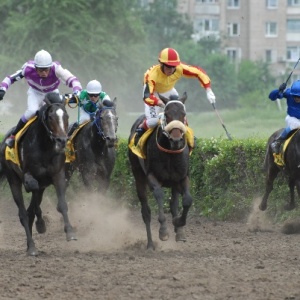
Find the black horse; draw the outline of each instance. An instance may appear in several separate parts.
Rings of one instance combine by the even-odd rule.
[[[45,233],[46,227],[40,207],[44,191],[49,185],[53,184],[55,188],[58,200],[57,209],[62,215],[64,220],[64,230],[68,241],[76,239],[74,231],[69,221],[67,204],[65,198],[66,185],[65,176],[65,147],[67,138],[68,116],[65,107],[57,93],[47,93],[44,100],[45,104],[37,113],[37,119],[29,126],[27,130],[18,142],[18,153],[20,166],[10,160],[6,160],[5,152],[6,146],[4,140],[10,134],[8,133],[0,145],[0,180],[6,178],[9,184],[13,198],[19,210],[19,219],[25,230],[27,238],[27,253],[34,256],[38,254],[32,236],[32,227],[36,215],[36,227],[38,233]],[[26,211],[22,191],[22,183],[26,191],[32,193],[30,204]]]
[[[111,102],[111,106],[106,106],[102,105],[98,108],[92,121],[81,128],[72,141],[73,143],[75,154],[75,161],[66,164],[66,177],[68,182],[75,170],[78,170],[83,180],[84,185],[89,189],[94,188],[99,192],[105,193],[109,186],[111,174],[114,168],[116,153],[115,147],[117,142],[117,138],[116,134],[118,126],[118,119],[116,109],[116,98]]]
[[[300,136],[300,131],[297,131],[292,138],[285,151],[283,159],[284,161],[284,165],[280,166],[274,162],[274,157],[270,145],[279,135],[283,129],[280,129],[272,134],[269,139],[267,145],[267,149],[264,163],[264,167],[266,174],[266,186],[264,195],[260,204],[259,208],[263,211],[267,209],[267,202],[269,195],[273,189],[273,183],[277,176],[280,171],[283,171],[288,178],[288,182],[290,193],[290,200],[285,207],[286,210],[291,210],[295,208],[295,187],[296,185],[298,196],[300,197]]]
[[[184,124],[186,113],[184,104],[187,98],[186,92],[180,100],[171,100],[161,97],[162,100],[165,104],[164,113],[159,126],[152,132],[145,145],[146,159],[141,159],[129,149],[128,153],[132,171],[134,176],[137,194],[141,204],[141,211],[143,220],[146,226],[147,238],[147,249],[154,249],[150,225],[151,219],[151,211],[148,204],[146,188],[148,184],[157,202],[159,211],[158,221],[160,222],[159,237],[163,242],[169,238],[163,204],[164,196],[163,187],[171,188],[171,193],[170,208],[173,219],[173,223],[176,236],[176,241],[185,241],[185,237],[183,227],[186,223],[187,215],[192,202],[192,198],[190,193],[189,170],[189,148],[185,137],[186,127]],[[141,115],[132,126],[129,141],[131,141],[136,129],[146,116]],[[178,211],[179,199],[179,194],[182,194],[182,204],[183,210],[180,216]]]

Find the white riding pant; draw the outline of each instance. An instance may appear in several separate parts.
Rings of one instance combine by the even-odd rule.
[[[27,104],[27,108],[22,117],[23,122],[26,122],[33,117],[40,108],[45,104],[43,101],[45,97],[46,93],[41,92],[36,90],[31,87],[30,86],[27,92],[28,97]],[[59,90],[57,89],[52,92],[54,92],[59,94]]]
[[[81,106],[80,108],[80,112],[79,125],[85,122],[90,120],[90,114],[88,114]]]
[[[153,128],[154,127],[158,124],[159,118],[159,114],[165,110],[161,107],[157,106],[150,106],[145,103],[145,108],[146,124],[149,128]],[[169,98],[170,95],[179,95],[176,89],[174,88],[172,88],[172,89],[164,93],[160,93],[160,95],[164,96],[165,98]],[[154,92],[154,94],[158,99],[159,97],[159,96],[157,92]],[[144,91],[146,86],[147,85],[144,85]]]
[[[287,127],[288,127],[292,130],[299,128],[300,128],[300,120],[295,117],[291,117],[290,115],[287,115],[285,119],[285,120]]]

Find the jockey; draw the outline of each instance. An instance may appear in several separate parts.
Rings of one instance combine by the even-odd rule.
[[[274,101],[278,99],[286,98],[287,106],[287,115],[285,119],[286,125],[285,129],[281,133],[279,137],[271,144],[271,148],[273,152],[278,154],[280,152],[280,148],[281,144],[285,141],[290,131],[300,127],[300,80],[296,80],[292,85],[291,88],[286,89],[286,83],[281,84],[279,88],[274,90],[270,92],[269,97],[270,100]]]
[[[80,117],[79,121],[79,125],[91,119],[91,115],[95,113],[101,103],[105,106],[112,107],[113,105],[110,98],[108,94],[102,90],[102,86],[100,82],[96,80],[93,80],[88,82],[86,89],[81,91],[79,97]],[[78,122],[75,122],[67,135],[71,136],[74,131],[78,126]]]
[[[143,97],[145,108],[145,114],[146,118],[143,123],[139,125],[135,140],[135,145],[138,141],[138,140],[147,129],[155,127],[158,123],[158,114],[163,111],[164,105],[163,101],[159,97],[158,93],[167,98],[171,95],[178,95],[178,93],[174,86],[181,77],[192,78],[196,78],[199,80],[200,84],[206,91],[208,101],[212,104],[215,103],[215,96],[211,88],[211,80],[202,68],[185,64],[180,61],[179,55],[175,49],[171,48],[165,48],[160,53],[158,58],[159,64],[157,64],[148,69],[144,75],[144,80]]]
[[[66,85],[72,89],[74,95],[78,94],[82,88],[78,79],[69,71],[61,66],[59,62],[53,62],[50,53],[44,50],[40,50],[35,54],[34,60],[30,60],[23,65],[22,68],[11,75],[6,77],[0,84],[0,100],[2,100],[9,87],[15,82],[25,78],[29,86],[27,93],[28,97],[27,102],[27,109],[12,132],[10,137],[7,138],[5,142],[9,147],[14,147],[15,135],[22,129],[29,119],[33,117],[42,105],[46,93],[51,92],[55,92],[59,93],[58,87],[61,81]]]

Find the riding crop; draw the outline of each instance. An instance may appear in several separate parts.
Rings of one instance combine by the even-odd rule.
[[[216,114],[220,121],[222,126],[223,126],[224,129],[229,140],[232,140],[232,138],[230,134],[227,130],[223,121],[217,109],[216,108],[214,103],[212,103],[212,105]]]
[[[287,84],[294,71],[298,64],[300,60],[300,56],[296,63],[293,69],[289,75],[285,83],[286,84]]]

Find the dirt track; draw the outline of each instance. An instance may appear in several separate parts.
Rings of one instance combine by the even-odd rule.
[[[0,258],[1,262],[0,277],[0,299],[159,299],[269,299],[300,299],[300,270],[299,266],[300,254],[300,235],[283,235],[278,228],[271,228],[265,220],[263,213],[252,212],[248,222],[242,223],[213,222],[190,216],[186,227],[187,243],[178,243],[174,242],[174,234],[170,225],[170,239],[165,242],[158,241],[158,227],[157,216],[153,214],[152,231],[157,247],[155,251],[145,251],[146,235],[144,225],[139,211],[129,212],[105,200],[98,201],[90,197],[85,202],[69,204],[71,222],[77,229],[78,241],[67,242],[59,215],[47,197],[41,206],[48,221],[47,233],[38,236],[34,228],[34,238],[40,255],[36,257],[26,257],[25,233],[19,222],[16,207],[11,199],[0,199]],[[252,231],[259,228],[263,231]]]

